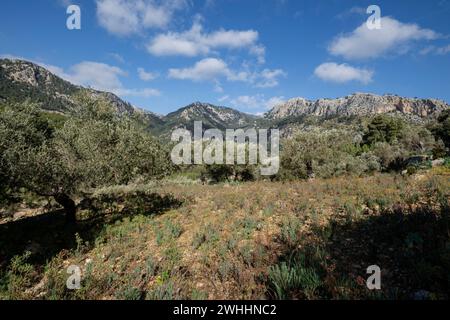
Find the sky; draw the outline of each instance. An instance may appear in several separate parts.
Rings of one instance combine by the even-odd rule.
[[[357,92],[441,99],[450,102],[450,0],[385,0],[381,1],[323,0],[36,0],[2,0],[0,6],[0,56],[31,61],[39,64],[72,83],[112,92],[134,105],[159,114],[166,114],[196,101],[232,107],[247,113],[262,114],[278,103],[298,96],[310,99],[342,97]],[[73,22],[73,11],[66,13],[70,4],[80,7],[80,29],[69,29],[66,21]],[[373,20],[374,11],[366,12],[370,5],[377,5],[380,10],[380,20]]]

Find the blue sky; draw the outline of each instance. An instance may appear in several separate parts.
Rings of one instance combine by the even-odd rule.
[[[197,100],[233,107],[245,112],[257,114],[264,112],[276,103],[299,96],[311,99],[340,97],[356,92],[391,93],[412,97],[437,98],[450,102],[450,0],[415,1],[411,0],[378,1],[323,0],[90,0],[2,0],[0,14],[0,55],[26,59],[41,64],[66,79],[75,83],[113,92],[135,105],[163,115]],[[66,8],[71,3],[81,7],[81,30],[68,30]],[[366,23],[370,15],[365,12],[372,3],[381,8],[381,30],[368,30]]]

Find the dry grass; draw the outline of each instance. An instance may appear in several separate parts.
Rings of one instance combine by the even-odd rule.
[[[184,204],[157,215],[146,211],[105,224],[88,243],[80,243],[75,247],[60,250],[45,267],[34,265],[37,275],[33,274],[32,284],[12,298],[119,299],[255,299],[276,298],[269,275],[274,266],[289,263],[293,255],[305,254],[313,249],[316,262],[306,260],[304,268],[314,268],[321,281],[317,289],[290,288],[286,298],[360,298],[375,297],[362,284],[362,278],[366,278],[365,269],[374,257],[380,258],[377,262],[396,267],[400,262],[393,260],[389,250],[402,250],[403,238],[397,243],[378,243],[379,247],[389,251],[364,256],[364,242],[372,240],[346,230],[344,226],[361,226],[361,232],[367,229],[364,223],[398,211],[405,215],[412,214],[419,208],[425,208],[434,214],[441,214],[442,198],[448,200],[450,185],[448,172],[431,172],[419,176],[407,177],[388,175],[377,175],[370,177],[347,177],[309,182],[292,182],[288,183],[258,182],[232,185],[226,184],[208,186],[168,183],[158,188],[159,195],[171,195]],[[80,265],[83,271],[82,290],[74,291],[65,290],[66,269],[71,264]],[[399,297],[419,288],[404,287],[398,278],[402,272],[389,269],[386,278],[399,292]],[[448,295],[444,286],[434,288],[437,298]],[[395,298],[387,288],[383,293],[384,297]],[[340,230],[350,239],[342,239],[335,230]],[[353,257],[354,261],[343,261],[344,257]],[[349,246],[356,250],[348,253]],[[3,285],[7,290],[7,279]]]

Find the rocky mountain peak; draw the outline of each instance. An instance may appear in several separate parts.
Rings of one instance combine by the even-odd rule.
[[[277,120],[293,116],[311,115],[318,116],[332,116],[336,115],[347,116],[365,116],[373,114],[390,113],[397,113],[409,116],[424,118],[431,117],[437,115],[450,106],[443,101],[432,99],[406,98],[393,95],[378,95],[366,93],[356,93],[345,97],[333,99],[326,99],[324,98],[313,101],[302,98],[294,98],[276,106],[266,114],[267,119]]]

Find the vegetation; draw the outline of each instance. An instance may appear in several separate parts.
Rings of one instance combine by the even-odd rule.
[[[441,139],[446,147],[450,149],[450,110],[445,110],[440,114],[438,118],[437,123],[431,126],[431,129],[435,135]]]
[[[449,150],[445,148],[441,129],[436,129],[434,134],[423,126],[405,123],[402,119],[381,115],[370,120],[365,130],[357,131],[351,127],[322,130],[318,129],[296,133],[292,139],[287,139],[283,145],[281,165],[282,169],[278,177],[280,179],[302,179],[318,177],[327,178],[346,174],[353,175],[369,174],[374,172],[401,171],[409,168],[435,156],[444,157],[449,155]],[[435,128],[441,128],[443,121],[442,115]],[[415,161],[410,161],[412,157],[420,157]]]
[[[93,189],[108,185],[127,184],[139,179],[161,178],[170,172],[171,166],[168,151],[164,150],[152,137],[128,119],[115,114],[108,105],[100,101],[92,102],[86,99],[85,106],[75,117],[71,117],[59,128],[51,126],[47,118],[42,117],[36,108],[30,105],[23,107],[7,106],[0,116],[0,138],[2,150],[0,176],[4,182],[2,193],[18,191],[22,187],[41,196],[52,197],[65,209],[68,220],[72,222],[75,220],[76,208],[75,200],[89,194]]]
[[[119,203],[110,207],[111,200],[99,201],[107,206],[94,205],[105,215],[94,214],[95,220],[83,220],[75,227],[61,233],[61,222],[56,215],[18,221],[0,225],[1,254],[9,261],[2,264],[1,296],[5,298],[26,299],[187,299],[195,298],[222,299],[376,299],[412,299],[419,292],[425,292],[428,299],[447,299],[449,291],[448,272],[449,266],[449,170],[442,172],[429,171],[420,178],[385,174],[370,177],[317,179],[313,182],[253,182],[228,186],[194,184],[188,187],[168,180],[156,189],[163,197],[144,197],[156,187],[125,187],[121,189],[105,189],[95,197],[102,200],[108,194]],[[365,287],[366,268],[374,263],[382,268],[382,290],[374,292]],[[68,276],[66,270],[69,265],[78,265],[82,270],[82,290],[68,290],[65,285]]]
[[[305,118],[305,128],[282,142],[280,173],[271,180],[258,176],[256,165],[220,165],[173,167],[167,149],[148,133],[142,119],[118,113],[105,100],[78,96],[83,107],[69,115],[45,112],[34,104],[2,104],[0,112],[0,299],[445,299],[449,299],[450,240],[448,115],[445,111],[436,121],[424,125],[389,116],[352,119],[325,119]],[[382,270],[382,290],[369,291],[365,284],[367,266],[378,264]],[[81,289],[72,291],[67,288],[67,270],[73,264],[82,270]]]

